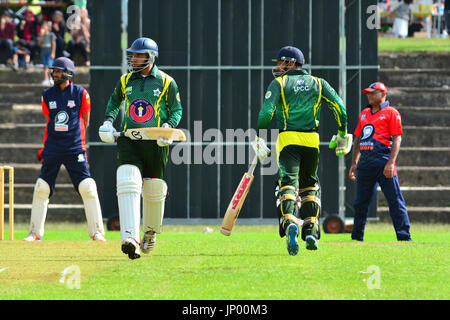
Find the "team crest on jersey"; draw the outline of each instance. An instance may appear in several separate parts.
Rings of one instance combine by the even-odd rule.
[[[151,103],[147,100],[142,98],[138,98],[131,103],[129,110],[129,116],[132,121],[136,123],[140,123],[140,124],[149,122],[154,116],[155,111]]]
[[[64,111],[59,111],[55,117],[55,131],[68,131],[68,126],[67,124],[69,120],[69,115]]]
[[[75,105],[76,105],[74,100],[68,100],[68,102],[67,106],[71,108],[75,107]]]

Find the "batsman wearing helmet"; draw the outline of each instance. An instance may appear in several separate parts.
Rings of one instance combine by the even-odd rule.
[[[118,159],[119,166],[116,173],[117,191],[122,247],[122,252],[128,255],[130,259],[140,258],[141,252],[148,253],[154,248],[157,234],[161,232],[164,212],[164,205],[168,187],[163,178],[166,165],[168,160],[169,145],[173,142],[159,137],[157,141],[149,140],[132,140],[126,137],[119,137],[117,141]],[[115,88],[108,102],[103,125],[99,129],[99,135],[102,141],[109,143],[115,143],[113,123],[119,112],[121,104],[125,101],[125,111],[120,130],[124,131],[135,128],[158,127],[170,127],[174,128],[179,124],[182,114],[182,108],[177,84],[173,78],[159,69],[155,64],[155,60],[158,56],[158,46],[154,40],[147,38],[137,38],[127,50],[129,73],[122,75]],[[143,198],[142,219],[142,230],[144,234],[142,242],[140,238],[140,203],[141,193]]]
[[[66,167],[76,191],[81,195],[84,204],[88,227],[89,235],[93,240],[105,241],[102,215],[95,182],[91,177],[87,161],[85,140],[86,130],[89,124],[90,110],[90,98],[86,89],[72,83],[75,72],[75,65],[69,58],[61,57],[55,60],[50,68],[50,74],[54,82],[54,86],[45,90],[42,95],[42,105],[43,113],[47,121],[43,143],[45,147],[38,152],[38,159],[42,164],[41,173],[35,184],[32,203],[30,232],[24,240],[29,241],[41,240],[44,234],[44,227],[49,199],[54,192],[56,178],[62,164]]]
[[[347,119],[346,110],[342,100],[331,86],[323,79],[314,77],[301,68],[305,62],[303,54],[297,47],[287,46],[279,50],[276,61],[278,65],[272,69],[275,78],[270,84],[266,92],[264,102],[258,118],[258,130],[267,129],[275,114],[277,126],[280,131],[276,144],[276,148],[279,171],[279,184],[277,188],[277,211],[279,218],[279,232],[281,237],[286,236],[287,248],[290,255],[296,255],[299,250],[298,234],[301,226],[301,239],[306,242],[306,250],[318,250],[318,241],[320,234],[318,219],[321,205],[319,192],[320,187],[317,175],[319,159],[319,119],[322,102],[326,102],[334,114],[338,127],[338,135],[333,138],[337,155],[343,155],[349,152],[351,147],[347,133]],[[269,154],[269,150],[262,138],[257,137],[252,145],[260,161],[264,160]]]

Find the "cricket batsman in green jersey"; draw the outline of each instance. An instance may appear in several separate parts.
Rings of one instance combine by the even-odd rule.
[[[322,102],[326,102],[332,111],[336,120],[338,128],[338,134],[332,138],[337,155],[343,155],[349,152],[351,147],[347,133],[347,119],[346,110],[342,100],[331,86],[323,79],[312,76],[302,69],[304,62],[304,56],[298,48],[288,46],[281,48],[276,59],[277,65],[273,70],[274,78],[266,91],[264,103],[258,117],[258,130],[267,129],[274,115],[280,132],[276,144],[276,148],[279,171],[279,185],[277,189],[277,210],[279,217],[279,230],[281,238],[286,236],[287,244],[287,249],[290,255],[295,255],[299,252],[298,234],[301,226],[301,239],[306,242],[306,250],[317,250],[320,236],[319,215],[321,203],[320,194],[320,187],[317,175],[319,159],[319,118]],[[260,161],[264,160],[269,154],[269,150],[262,138],[257,137],[252,145]]]
[[[117,192],[122,246],[122,250],[131,260],[141,257],[141,252],[148,253],[154,248],[157,234],[161,232],[164,212],[164,204],[167,192],[167,185],[163,178],[165,169],[168,159],[170,140],[159,137],[157,141],[151,140],[132,140],[126,137],[119,137],[117,141],[118,161],[119,166],[117,170]],[[108,102],[103,125],[99,129],[99,135],[102,141],[109,143],[115,143],[115,130],[113,123],[120,111],[120,107],[123,102],[125,107],[121,131],[135,128],[158,127],[170,127],[174,128],[179,124],[182,114],[182,108],[178,88],[174,79],[159,69],[154,62],[158,54],[158,47],[156,42],[148,38],[139,38],[127,49],[129,73],[122,75],[115,88]],[[144,234],[142,242],[140,238],[140,199],[142,193],[142,230]]]

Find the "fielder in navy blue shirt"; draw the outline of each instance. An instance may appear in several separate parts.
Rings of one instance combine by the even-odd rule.
[[[50,74],[54,82],[54,86],[45,90],[42,95],[42,110],[47,122],[43,142],[44,147],[38,153],[38,161],[42,162],[41,173],[35,184],[33,198],[31,214],[30,232],[24,240],[29,241],[42,240],[49,199],[54,192],[56,178],[62,164],[69,174],[75,189],[81,196],[84,204],[90,238],[94,240],[105,241],[102,216],[95,182],[91,177],[88,166],[85,141],[86,129],[89,125],[90,105],[90,98],[87,90],[80,86],[73,84],[72,81],[75,71],[74,63],[68,58],[62,57],[55,60],[50,69]]]
[[[400,149],[402,132],[401,115],[395,108],[391,107],[386,99],[387,89],[383,83],[377,81],[361,92],[367,95],[369,104],[361,113],[357,127],[354,133],[355,137],[353,148],[352,164],[349,173],[349,178],[357,183],[357,195],[354,205],[355,212],[352,239],[362,241],[364,237],[364,232],[369,206],[378,184],[385,196],[389,206],[389,210],[398,241],[411,241],[410,231],[410,223],[404,198],[401,192],[395,162]]]

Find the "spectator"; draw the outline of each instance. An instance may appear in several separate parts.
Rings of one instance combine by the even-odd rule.
[[[88,12],[87,9],[80,9],[79,18],[75,28],[72,28],[71,32],[72,40],[69,41],[67,49],[71,56],[71,59],[74,60],[74,53],[76,49],[80,49],[80,50],[85,61],[87,66],[91,65],[90,64],[89,54],[90,50],[90,20],[88,16]]]
[[[52,21],[54,12],[58,10],[58,7],[54,6],[44,6],[41,8],[41,12],[43,19],[43,21]],[[62,2],[63,1],[57,0],[42,0],[45,2],[58,3],[58,4]],[[64,2],[66,2],[65,0]]]
[[[25,40],[21,39],[17,41],[13,49],[14,53],[13,54],[13,63],[12,67],[14,71],[18,71],[18,67],[22,67],[25,69],[27,69],[30,63],[30,59],[31,53],[27,47]]]
[[[16,31],[15,30],[15,26],[13,22],[11,22],[11,18],[9,12],[5,10],[2,14],[0,24],[0,49],[5,47],[7,56],[6,58],[9,63],[11,63],[13,55],[13,51],[14,39]]]
[[[444,7],[444,16],[446,28],[446,32],[444,34],[446,38],[450,33],[450,0],[445,0]]]
[[[24,16],[24,20],[22,20],[19,26],[18,34],[19,38],[24,40],[27,48],[30,53],[30,58],[32,61],[38,49],[37,42],[39,36],[40,30],[40,26],[33,12],[29,10],[26,10]]]
[[[58,10],[57,10],[53,13],[52,18],[52,31],[56,36],[56,52],[55,56],[56,58],[69,55],[65,50],[65,38],[66,28],[64,20],[64,16],[62,12]]]
[[[56,47],[56,35],[52,31],[52,22],[48,21],[44,21],[41,27],[40,38],[39,36],[38,44],[40,47],[41,60],[44,67],[44,81],[41,83],[46,86],[52,86],[52,84],[48,74],[49,66],[53,65],[53,60],[55,59]]]
[[[402,38],[406,38],[408,34],[408,27],[412,19],[412,11],[410,7],[412,0],[403,0],[403,2],[398,5],[391,13],[395,15],[393,27],[393,31],[396,38],[400,36]]]

